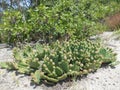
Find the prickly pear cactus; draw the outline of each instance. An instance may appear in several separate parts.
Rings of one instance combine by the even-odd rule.
[[[105,63],[110,63],[115,61],[115,55],[112,51],[111,49],[103,47],[98,43],[92,42],[88,40],[79,41],[77,40],[71,40],[69,41],[60,43],[58,40],[56,43],[49,45],[40,45],[38,44],[34,47],[27,46],[22,49],[14,49],[14,53],[15,61],[10,63],[2,64],[4,68],[13,69],[19,70],[18,71],[18,72],[27,74],[31,74],[32,77],[34,82],[38,84],[42,81],[43,81],[49,84],[53,84],[65,79],[70,76],[70,77],[75,76],[80,76],[96,70],[101,67],[102,64]]]
[[[115,60],[115,54],[113,54],[112,50],[108,48],[104,48],[98,43],[94,43],[88,40],[86,41],[74,41],[64,42],[60,44],[60,42],[57,42],[54,44],[53,45],[44,47],[44,53],[43,62],[44,60],[42,67],[41,72],[43,72],[46,77],[47,75],[47,78],[43,78],[43,80],[47,80],[47,83],[55,83],[68,77],[69,76],[78,76],[82,75],[87,74],[92,71],[96,70],[102,66],[100,64],[108,62],[106,63],[114,62]],[[48,79],[49,78],[51,79]]]

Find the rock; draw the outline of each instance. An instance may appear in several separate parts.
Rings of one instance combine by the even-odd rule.
[[[0,44],[0,49],[6,48],[10,45],[7,44]]]

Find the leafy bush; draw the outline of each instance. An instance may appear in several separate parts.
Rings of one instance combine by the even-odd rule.
[[[115,61],[115,54],[113,54],[111,49],[107,48],[105,48],[98,43],[95,43],[88,40],[79,41],[77,40],[72,40],[72,41],[60,43],[59,41],[51,45],[40,45],[38,44],[33,48],[29,46],[27,46],[21,49],[17,48],[15,48],[13,52],[14,54],[15,59],[14,62],[11,62],[1,63],[1,66],[4,68],[10,69],[14,69],[21,73],[27,74],[31,75],[34,82],[38,84],[43,81],[49,84],[56,83],[67,78],[69,76],[80,76],[96,70],[101,67],[102,64],[105,63],[110,63]]]
[[[0,27],[0,41],[3,42],[15,43],[18,42],[23,42],[28,41],[26,42],[42,40],[49,43],[53,41],[55,41],[59,39],[66,40],[70,38],[84,39],[85,38],[89,37],[89,36],[103,31],[106,30],[106,26],[99,22],[100,21],[106,16],[115,12],[116,12],[120,11],[119,8],[119,4],[117,1],[113,0],[89,0],[57,0],[53,1],[49,0],[48,0],[41,2],[41,4],[37,7],[28,9],[25,13],[15,10],[5,11],[4,14],[2,18],[2,22],[3,22]]]

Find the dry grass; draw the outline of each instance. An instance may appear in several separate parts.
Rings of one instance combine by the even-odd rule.
[[[118,29],[119,26],[120,28],[120,13],[115,13],[117,14],[114,14],[105,18],[105,24],[112,30]]]

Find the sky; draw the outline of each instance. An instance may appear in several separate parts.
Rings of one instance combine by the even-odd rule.
[[[20,2],[20,6],[25,7],[29,7],[30,5],[30,0],[23,0]],[[10,5],[10,0],[0,0],[0,3],[4,1],[6,3]],[[2,7],[3,7],[1,3],[0,5],[0,11],[3,11]],[[17,8],[17,5],[14,4],[13,7],[16,8]],[[17,1],[18,0],[16,0],[16,1]]]

